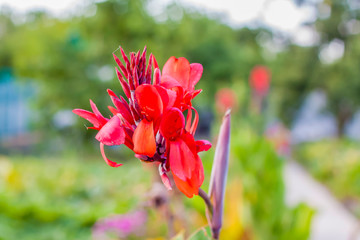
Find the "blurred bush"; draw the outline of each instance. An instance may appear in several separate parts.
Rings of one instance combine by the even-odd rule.
[[[77,159],[72,155],[63,158],[38,159],[29,157],[23,159],[2,157],[0,163],[0,239],[90,239],[91,228],[98,219],[117,213],[126,213],[138,208],[148,197],[148,193],[155,179],[151,169],[157,170],[155,166],[148,164],[143,168],[138,160],[124,161],[125,165],[117,169],[106,166],[100,156],[94,161]],[[284,161],[277,156],[271,144],[263,138],[256,135],[249,125],[234,123],[231,139],[232,143],[228,184],[225,200],[225,215],[222,239],[275,239],[308,239],[313,211],[308,207],[301,204],[292,209],[286,206],[284,200],[284,182],[282,173]],[[189,233],[206,224],[204,212],[205,206],[199,197],[188,199],[173,192],[174,196],[170,203],[176,217],[180,218],[176,223],[176,232],[185,228]],[[153,211],[147,224],[147,237],[166,236],[167,232],[166,220]],[[210,175],[214,149],[202,156],[206,177],[203,188],[207,189],[208,179]]]
[[[309,237],[311,222],[314,211],[307,206],[302,204],[290,209],[285,203],[285,194],[283,174],[284,159],[278,157],[272,145],[265,138],[257,136],[247,123],[237,124],[234,127],[233,135],[231,136],[232,146],[232,162],[233,166],[230,167],[230,179],[237,179],[237,183],[230,183],[230,189],[237,191],[241,191],[241,209],[238,213],[238,224],[242,230],[242,239],[306,239]],[[239,236],[228,235],[231,237],[225,239],[240,239]],[[229,213],[234,210],[227,205]],[[228,193],[232,196],[232,191]]]
[[[295,158],[306,167],[314,177],[327,186],[331,192],[343,202],[348,209],[349,209],[359,217],[360,215],[360,160],[360,143],[344,139],[338,140],[333,139],[299,145],[295,150]]]

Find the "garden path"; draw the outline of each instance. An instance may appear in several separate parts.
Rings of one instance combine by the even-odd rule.
[[[325,187],[311,177],[300,165],[293,161],[288,161],[285,166],[284,173],[286,193],[286,202],[290,207],[302,202],[310,206],[316,210],[313,220],[311,231],[310,240],[360,240],[360,222],[337,201]]]

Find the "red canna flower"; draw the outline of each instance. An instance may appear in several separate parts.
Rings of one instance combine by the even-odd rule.
[[[113,115],[110,119],[103,117],[94,103],[90,100],[92,112],[80,109],[73,109],[74,113],[84,118],[94,125],[90,128],[99,131],[95,137],[100,143],[101,154],[108,165],[115,168],[122,165],[108,159],[105,154],[104,145],[125,145],[134,151],[136,157],[145,162],[158,162],[160,175],[166,187],[171,190],[171,183],[167,173],[171,172],[175,183],[179,190],[189,197],[196,195],[204,179],[203,165],[197,152],[208,150],[211,146],[210,142],[203,140],[195,141],[194,136],[199,119],[196,109],[192,106],[191,101],[202,90],[195,90],[195,86],[201,77],[203,69],[201,65],[196,63],[191,64],[184,58],[171,57],[165,64],[162,76],[154,55],[150,54],[148,63],[146,67],[146,47],[143,52],[131,53],[129,59],[125,54],[121,47],[123,62],[114,54],[114,58],[119,68],[116,72],[123,90],[128,100],[118,96],[111,90],[107,91],[115,107],[109,105],[109,109]],[[183,112],[188,110],[186,122]],[[194,118],[191,111],[195,112]]]
[[[191,105],[191,100],[199,94],[203,90],[195,90],[195,86],[200,79],[203,72],[203,68],[201,64],[195,63],[190,64],[186,58],[181,57],[179,58],[171,57],[164,65],[162,74],[161,83],[165,87],[174,89],[178,95],[178,103],[192,106]]]

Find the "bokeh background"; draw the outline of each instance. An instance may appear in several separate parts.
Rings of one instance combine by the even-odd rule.
[[[232,143],[222,239],[357,239],[360,209],[360,0],[264,0],[248,1],[162,0],[42,1],[0,0],[0,239],[165,239],[178,232],[184,231],[188,234],[206,224],[203,204],[200,198],[186,199],[176,192],[167,193],[159,189],[156,169],[135,159],[132,153],[124,148],[109,148],[109,157],[125,164],[116,170],[103,163],[93,132],[84,128],[85,122],[70,111],[75,108],[89,109],[89,97],[93,100],[104,115],[110,115],[106,106],[112,104],[105,90],[109,88],[123,95],[115,75],[112,53],[120,55],[118,47],[122,46],[126,52],[136,52],[147,46],[148,53],[153,52],[161,67],[170,56],[183,57],[203,65],[205,73],[196,88],[204,89],[194,102],[200,114],[200,124],[197,135],[214,143],[224,110],[224,106],[232,106]],[[207,190],[214,150],[202,155],[206,176],[203,189]]]

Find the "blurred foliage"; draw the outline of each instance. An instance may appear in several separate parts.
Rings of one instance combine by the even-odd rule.
[[[78,108],[89,109],[89,98],[93,99],[105,115],[111,114],[105,108],[110,102],[105,91],[109,87],[119,94],[123,94],[113,72],[114,64],[111,53],[119,54],[118,45],[124,46],[126,52],[141,50],[146,45],[156,56],[161,67],[171,55],[187,57],[192,62],[198,62],[204,65],[204,75],[198,87],[205,89],[207,94],[200,95],[195,104],[212,106],[214,95],[217,89],[232,86],[239,81],[243,87],[247,87],[247,80],[251,68],[259,64],[268,65],[272,73],[272,88],[270,100],[274,113],[290,124],[296,115],[298,109],[306,95],[314,89],[323,89],[329,98],[329,109],[336,115],[339,128],[339,135],[342,135],[344,125],[360,105],[360,73],[359,62],[360,56],[359,9],[354,1],[328,0],[323,2],[305,1],[296,2],[300,5],[311,5],[317,12],[317,19],[304,25],[315,30],[320,39],[314,46],[304,47],[294,45],[284,33],[262,28],[245,28],[235,29],[221,23],[220,18],[212,18],[174,3],[159,13],[151,0],[110,0],[90,3],[79,9],[77,13],[61,19],[52,16],[45,12],[31,12],[22,17],[8,9],[0,9],[0,68],[11,67],[18,77],[26,80],[31,79],[37,83],[38,89],[35,104],[39,116],[35,122],[37,129],[47,129],[46,134],[59,133],[54,123],[54,114],[60,110]],[[327,63],[320,59],[321,52],[334,41],[344,45],[344,56],[336,61]],[[62,129],[61,136],[77,136],[77,141],[89,136],[78,126],[72,129]],[[280,50],[276,50],[278,44]]]
[[[151,164],[140,164],[136,159],[120,160],[125,165],[117,169],[108,167],[98,156],[95,162],[92,157],[76,157],[71,155],[47,159],[26,157],[1,157],[0,163],[0,239],[90,239],[92,225],[100,218],[119,213],[123,214],[136,209],[149,199],[149,192],[158,170]],[[241,127],[242,131],[233,131],[231,139],[232,143],[228,184],[225,196],[224,221],[221,239],[244,239],[248,240],[273,239],[308,239],[313,210],[302,204],[292,208],[286,206],[284,200],[284,187],[282,171],[284,161],[277,156],[270,143],[255,134],[247,124],[243,123],[233,128]],[[200,197],[189,199],[176,192],[170,192],[173,196],[170,205],[179,221],[176,221],[176,233],[185,230],[187,234],[206,224],[204,205]],[[145,236],[151,238],[161,236],[163,240],[167,234],[166,220],[155,210],[150,210]],[[202,155],[206,177],[203,188],[207,190],[214,149]]]
[[[294,152],[295,158],[307,168],[311,172],[314,177],[326,185],[332,193],[342,201],[345,205],[348,208],[359,217],[360,215],[360,177],[359,173],[360,169],[360,143],[348,140],[325,140],[320,142],[303,144],[297,147]]]
[[[121,55],[117,48],[121,45],[126,52],[142,50],[145,45],[149,47],[149,52],[153,52],[161,67],[171,55],[187,57],[190,62],[198,62],[203,64],[204,70],[203,80],[199,84],[199,88],[205,88],[207,93],[200,97],[199,102],[209,106],[217,88],[231,85],[234,81],[247,79],[249,69],[256,64],[262,62],[261,47],[256,43],[255,39],[260,30],[241,29],[235,30],[217,20],[210,19],[204,15],[174,4],[169,6],[161,16],[166,20],[158,20],[159,16],[152,16],[152,11],[147,9],[148,1],[142,0],[109,0],[90,4],[81,14],[62,19],[58,19],[42,12],[33,12],[26,15],[26,22],[14,25],[11,19],[17,18],[15,13],[2,11],[0,16],[5,19],[2,24],[6,25],[5,32],[1,37],[0,54],[0,67],[9,66],[13,68],[16,75],[26,80],[30,78],[38,84],[38,94],[35,105],[40,116],[36,123],[38,128],[47,129],[46,133],[51,133],[56,128],[53,122],[54,114],[60,110],[78,108],[89,109],[89,98],[93,99],[105,116],[111,113],[105,107],[111,102],[106,93],[106,88],[111,88],[118,94],[123,94],[114,73],[115,63],[112,58],[112,52]],[[80,135],[78,131],[85,132],[78,126],[67,135]]]
[[[360,106],[360,83],[359,79],[360,75],[359,61],[360,57],[360,8],[357,1],[328,0],[320,2],[316,2],[308,0],[304,0],[301,4],[310,5],[315,8],[317,13],[317,18],[315,22],[306,23],[305,26],[309,27],[315,30],[319,39],[315,46],[307,47],[302,47],[294,45],[289,45],[286,50],[279,53],[277,58],[271,64],[273,70],[274,86],[274,100],[279,106],[281,116],[289,123],[296,117],[296,111],[307,94],[314,89],[323,89],[327,95],[329,102],[328,106],[332,113],[336,116],[338,128],[338,134],[342,135],[346,123]],[[325,49],[335,43],[341,48],[341,44],[344,48],[344,53],[342,57],[332,62],[326,54],[321,55]],[[332,51],[341,51],[338,47],[336,50],[332,49]]]
[[[98,219],[114,213],[124,213],[137,206],[150,184],[150,173],[141,171],[141,166],[134,168],[131,163],[126,169],[117,169],[109,168],[101,161],[94,162],[90,161],[82,162],[71,158],[66,160],[57,158],[44,160],[29,157],[22,159],[1,157],[0,162],[0,239],[89,239],[91,234],[91,228]]]
[[[224,222],[234,227],[230,230],[224,224],[224,234],[230,234],[224,239],[285,239],[307,239],[309,236],[312,218],[314,211],[305,205],[301,204],[293,208],[289,208],[285,203],[285,194],[283,172],[284,160],[278,157],[271,144],[265,139],[259,136],[253,131],[249,125],[244,122],[241,124],[237,123],[232,127],[241,131],[232,131],[231,142],[232,159],[229,174],[229,179],[238,178],[237,182],[228,184],[230,190],[226,193],[234,197],[239,190],[241,195],[235,198],[241,200],[241,207],[236,209],[229,200],[225,211],[238,221]]]

